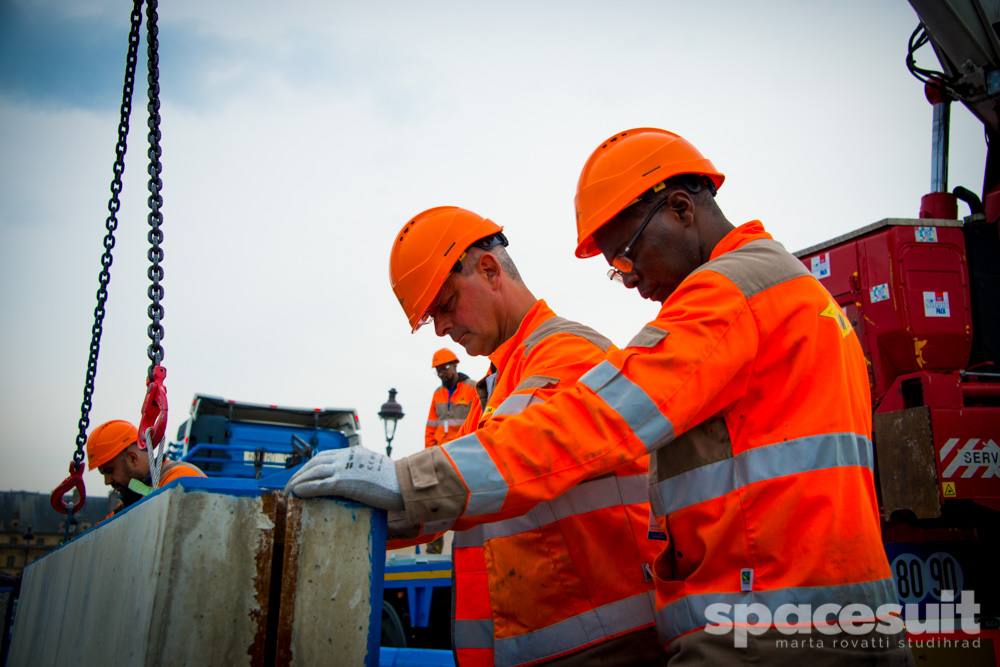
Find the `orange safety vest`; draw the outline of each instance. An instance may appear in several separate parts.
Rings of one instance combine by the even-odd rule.
[[[165,464],[164,469],[159,480],[158,489],[177,479],[184,477],[206,477],[205,473],[193,464],[181,461],[171,461],[168,468]],[[168,464],[168,462],[163,463]]]
[[[205,473],[194,465],[186,462],[178,461],[170,461],[168,460],[163,462],[163,468],[157,488],[161,488],[175,480],[184,477],[206,477]],[[126,507],[121,500],[118,504],[105,519],[109,518]]]
[[[478,401],[474,382],[464,374],[459,374],[459,380],[451,394],[446,387],[442,386],[437,389],[433,396],[425,431],[425,448],[447,443],[457,438],[459,434],[459,430],[466,419],[471,409]]]
[[[823,287],[754,220],[732,231],[716,246],[709,261],[687,277],[663,305],[656,319],[641,330],[624,350],[614,350],[575,385],[515,418],[498,417],[437,451],[426,450],[396,464],[410,522],[457,515],[456,526],[514,516],[585,479],[653,451],[649,498],[665,540],[655,565],[657,631],[672,655],[710,645],[768,660],[760,645],[736,650],[732,634],[720,638],[718,631],[734,632],[737,605],[761,604],[772,614],[787,605],[864,604],[884,620],[883,606],[898,603],[883,545],[874,485],[868,374],[861,347],[844,314]],[[730,605],[728,626],[715,604]],[[792,616],[811,632],[813,621]]]
[[[458,521],[453,541],[454,605],[453,645],[459,665],[528,665],[551,660],[654,625],[651,564],[660,547],[648,537],[647,457],[620,467],[614,474],[586,481],[523,516],[462,530]],[[559,384],[573,382],[600,361],[612,343],[592,329],[557,316],[540,300],[529,311],[515,334],[490,355],[491,373],[477,384],[480,401],[461,432],[467,433],[498,415],[516,414],[529,405],[545,401]]]

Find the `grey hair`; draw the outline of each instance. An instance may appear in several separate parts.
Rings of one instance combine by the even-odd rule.
[[[487,251],[477,247],[470,247],[466,252],[466,259],[461,262],[462,266],[461,275],[468,276],[472,274],[480,256],[488,252],[494,255],[505,274],[517,282],[523,282],[517,268],[504,246],[500,245],[496,245]]]

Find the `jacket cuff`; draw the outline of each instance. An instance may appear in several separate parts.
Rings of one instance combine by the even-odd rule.
[[[432,447],[395,462],[396,472],[404,502],[407,519],[414,524],[418,524],[453,519],[461,515],[466,505],[469,495],[468,490],[441,447]]]

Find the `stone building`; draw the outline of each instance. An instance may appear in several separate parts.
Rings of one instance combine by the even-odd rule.
[[[23,491],[0,491],[0,570],[12,574],[18,574],[25,565],[61,544],[66,537],[66,516],[52,509],[49,494]],[[74,514],[70,522],[69,538],[80,534],[105,518],[118,503],[117,496],[94,495],[88,498],[81,511]]]

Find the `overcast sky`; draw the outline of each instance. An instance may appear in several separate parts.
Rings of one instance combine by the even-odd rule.
[[[613,133],[643,125],[667,128],[689,138],[728,177],[717,201],[734,225],[757,218],[792,252],[887,217],[916,217],[930,182],[931,107],[903,62],[917,16],[905,0],[650,2],[392,2],[167,0],[159,9],[166,356],[171,436],[185,418],[194,394],[299,407],[351,407],[359,411],[365,445],[385,450],[378,409],[394,386],[405,413],[394,443],[393,458],[418,451],[435,379],[430,356],[445,344],[459,354],[461,370],[478,380],[489,364],[425,329],[412,336],[388,282],[388,254],[393,236],[410,217],[434,205],[461,205],[505,225],[513,257],[529,287],[561,315],[590,324],[622,346],[659,308],[606,279],[604,259],[576,260],[573,200],[578,173],[592,150]],[[123,0],[0,0],[0,424],[0,489],[49,491],[65,477],[75,445],[109,199],[131,4]],[[145,49],[143,41],[117,240],[90,425],[121,417],[138,423],[147,365]],[[963,106],[953,106],[950,184],[981,191],[985,149],[982,127]],[[89,494],[105,495],[99,474],[86,474]],[[938,68],[928,47],[919,63]]]

